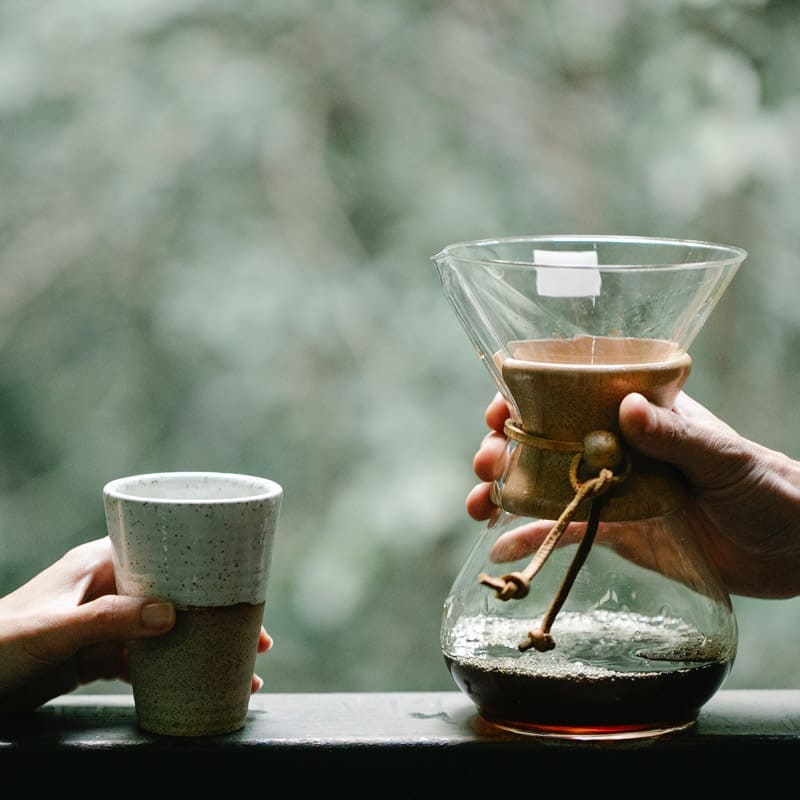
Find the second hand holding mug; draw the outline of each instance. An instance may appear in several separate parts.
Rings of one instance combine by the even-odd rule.
[[[283,492],[279,484],[263,477],[217,472],[162,472],[120,478],[107,483],[102,492],[119,594],[167,599],[176,607],[176,625],[165,636],[127,642],[130,674],[138,723],[144,730],[165,735],[194,736],[228,734],[245,726],[271,560]]]

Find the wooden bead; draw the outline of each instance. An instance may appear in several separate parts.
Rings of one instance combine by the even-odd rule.
[[[584,451],[582,459],[584,467],[594,474],[598,474],[600,470],[605,468],[615,472],[622,468],[625,458],[624,448],[618,436],[609,431],[601,430],[589,432],[584,439]]]

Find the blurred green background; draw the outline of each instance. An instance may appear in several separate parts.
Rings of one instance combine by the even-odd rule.
[[[3,0],[0,17],[0,594],[10,590],[78,543],[105,534],[100,489],[110,478],[141,471],[206,469],[250,472],[278,479],[286,490],[265,618],[277,646],[258,663],[268,691],[453,690],[438,644],[441,603],[482,526],[468,519],[463,502],[473,484],[472,457],[484,433],[483,410],[495,390],[445,299],[429,257],[451,241],[535,233],[617,233],[708,239],[744,247],[750,255],[694,345],[688,391],[748,437],[800,458],[797,398],[800,391],[800,203],[800,4],[787,0],[528,0],[439,2],[146,0],[136,3]],[[800,687],[799,602],[734,599],[741,629],[740,652],[727,687]]]

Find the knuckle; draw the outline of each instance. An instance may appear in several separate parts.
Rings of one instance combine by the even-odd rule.
[[[91,619],[94,627],[100,632],[112,634],[121,630],[126,627],[126,617],[121,599],[117,596],[113,595],[108,595],[97,600],[92,603]]]

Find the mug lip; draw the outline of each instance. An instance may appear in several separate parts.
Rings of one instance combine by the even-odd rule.
[[[683,270],[717,268],[741,264],[749,254],[741,247],[700,240],[669,237],[603,234],[559,234],[537,235],[526,235],[457,241],[446,246],[431,259],[435,262],[449,258],[463,262],[491,266],[514,267],[544,269],[593,269],[601,271],[628,271]],[[495,245],[526,244],[606,244],[659,245],[671,247],[698,248],[706,250],[709,255],[716,253],[718,257],[677,263],[656,261],[639,264],[599,264],[589,266],[585,264],[557,264],[537,263],[531,254],[531,260],[484,258],[462,252],[469,248],[480,248]]]
[[[274,480],[260,476],[233,472],[193,470],[142,473],[124,476],[108,481],[103,488],[103,497],[132,502],[158,504],[213,505],[243,503],[268,500],[281,497],[283,490],[282,486]],[[200,494],[190,497],[155,495],[147,494],[142,488],[148,483],[167,481],[175,481],[206,479],[225,481],[232,483],[240,482],[243,489],[251,490],[228,497],[224,496],[204,496]]]

